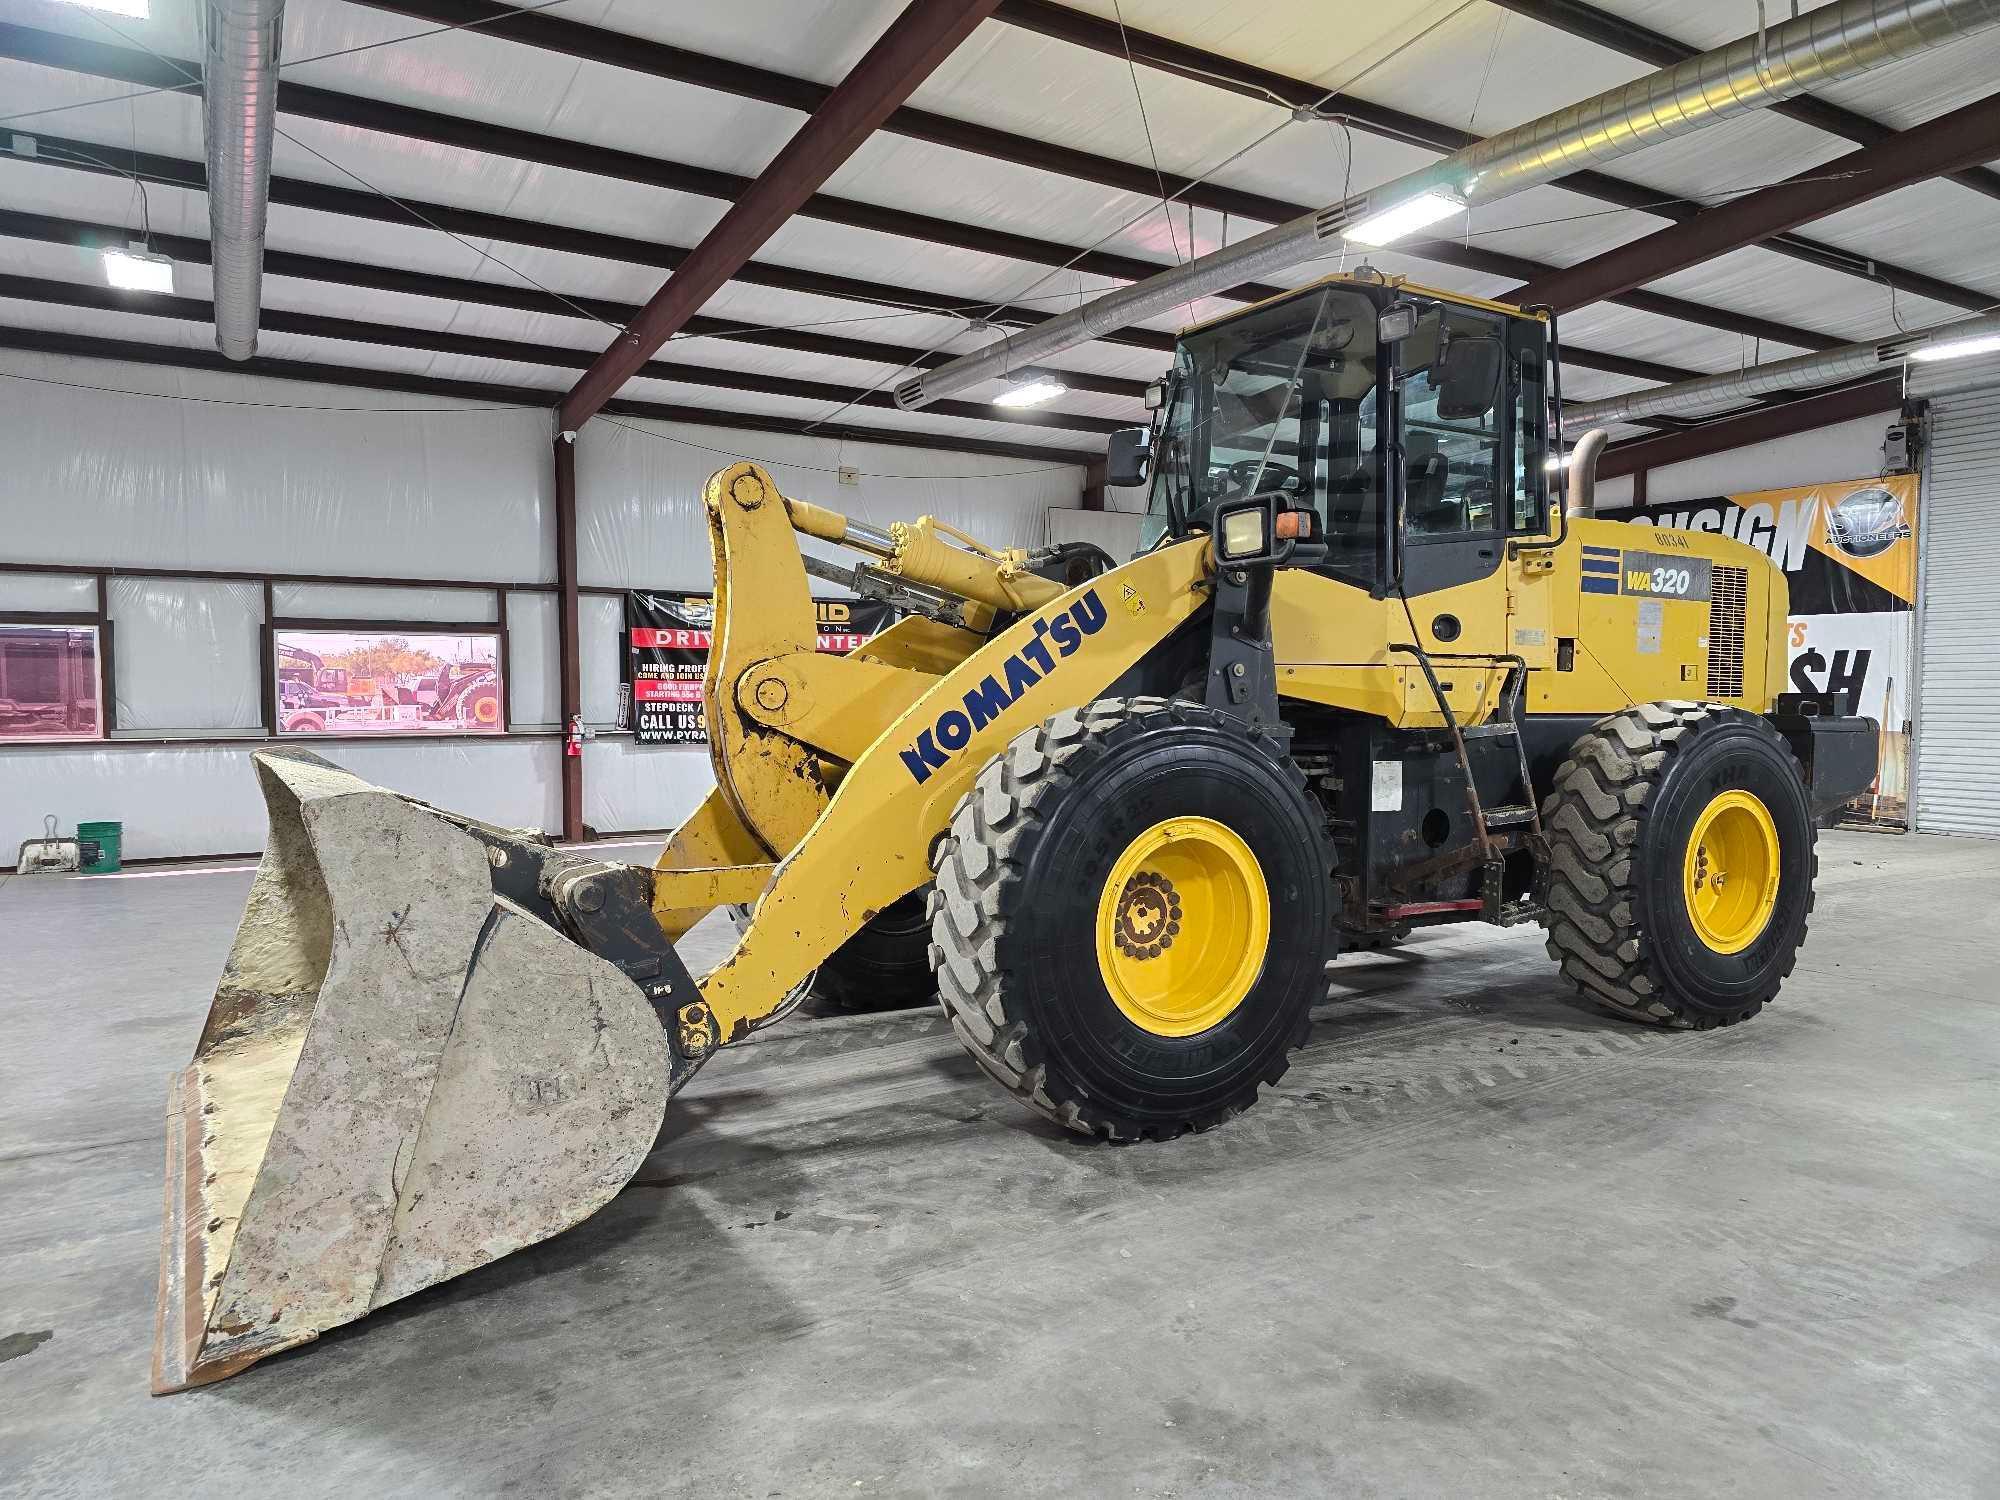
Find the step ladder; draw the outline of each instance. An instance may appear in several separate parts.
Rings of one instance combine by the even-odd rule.
[[[1520,703],[1528,672],[1526,661],[1516,654],[1427,653],[1421,645],[1392,644],[1389,649],[1415,657],[1452,739],[1465,786],[1468,809],[1473,822],[1481,872],[1480,896],[1476,902],[1448,903],[1458,910],[1478,909],[1484,920],[1505,927],[1539,918],[1542,908],[1530,897],[1505,900],[1505,855],[1517,847],[1528,846],[1540,854],[1543,848],[1543,828],[1534,796],[1532,776],[1519,726]],[[1509,669],[1501,707],[1489,722],[1473,726],[1461,726],[1433,665],[1437,659]],[[1480,797],[1468,749],[1470,740],[1511,739],[1526,804],[1485,806]]]

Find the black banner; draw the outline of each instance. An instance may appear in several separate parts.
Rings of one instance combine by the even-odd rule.
[[[712,638],[713,600],[709,594],[664,594],[630,591],[625,595],[624,670],[636,739],[643,744],[705,744],[708,740],[701,692]],[[893,608],[879,601],[815,599],[819,650],[843,655],[857,648],[895,620]]]

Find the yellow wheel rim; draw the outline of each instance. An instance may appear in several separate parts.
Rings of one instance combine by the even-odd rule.
[[[1166,819],[1137,836],[1118,858],[1102,888],[1096,916],[1096,950],[1102,978],[1118,1009],[1138,1027],[1159,1036],[1180,1037],[1203,1032],[1223,1020],[1245,999],[1262,969],[1271,932],[1268,888],[1254,853],[1236,832],[1209,818],[1191,816]]]
[[[1684,896],[1694,932],[1709,949],[1724,954],[1739,952],[1753,943],[1767,927],[1779,892],[1780,844],[1774,821],[1764,803],[1747,791],[1726,791],[1711,799],[1696,821],[1684,855]]]

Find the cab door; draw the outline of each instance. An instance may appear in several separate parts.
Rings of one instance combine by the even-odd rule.
[[[1510,570],[1507,556],[1516,459],[1509,435],[1515,419],[1506,320],[1481,310],[1440,304],[1427,312],[1399,355],[1392,457],[1400,476],[1397,572],[1409,615],[1398,620],[1400,600],[1391,599],[1390,640],[1418,644],[1433,658],[1455,714],[1482,719],[1495,703],[1502,673],[1456,658],[1505,656],[1514,651],[1508,605]],[[1412,714],[1433,706],[1430,685],[1415,671],[1407,679]]]
[[[1539,321],[1444,304],[1413,339],[1395,388],[1395,452],[1399,474],[1397,563],[1410,617],[1391,621],[1392,638],[1419,643],[1441,669],[1455,713],[1477,718],[1491,709],[1505,670],[1482,670],[1464,657],[1521,658],[1532,671],[1550,669],[1555,659],[1552,550],[1531,544],[1549,534],[1550,494],[1545,325]],[[1412,712],[1430,703],[1430,687],[1416,672],[1408,685]]]

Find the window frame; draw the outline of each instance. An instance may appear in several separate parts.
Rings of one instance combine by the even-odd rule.
[[[85,631],[92,636],[91,651],[95,729],[89,733],[69,732],[53,735],[15,734],[0,729],[0,746],[17,746],[99,744],[107,741],[116,721],[107,689],[113,680],[110,669],[111,626],[101,612],[35,611],[0,611],[0,629],[59,631],[66,633]]]
[[[511,733],[509,637],[504,600],[499,604],[497,621],[384,620],[375,618],[303,617],[268,618],[262,628],[264,733],[275,740],[307,742],[336,739],[362,739],[371,742],[422,741],[451,738],[503,739]],[[491,728],[469,728],[455,721],[438,727],[386,728],[378,730],[325,728],[317,731],[283,728],[279,686],[279,637],[287,632],[353,635],[448,636],[492,637],[495,642],[493,669],[497,676],[498,719]]]

